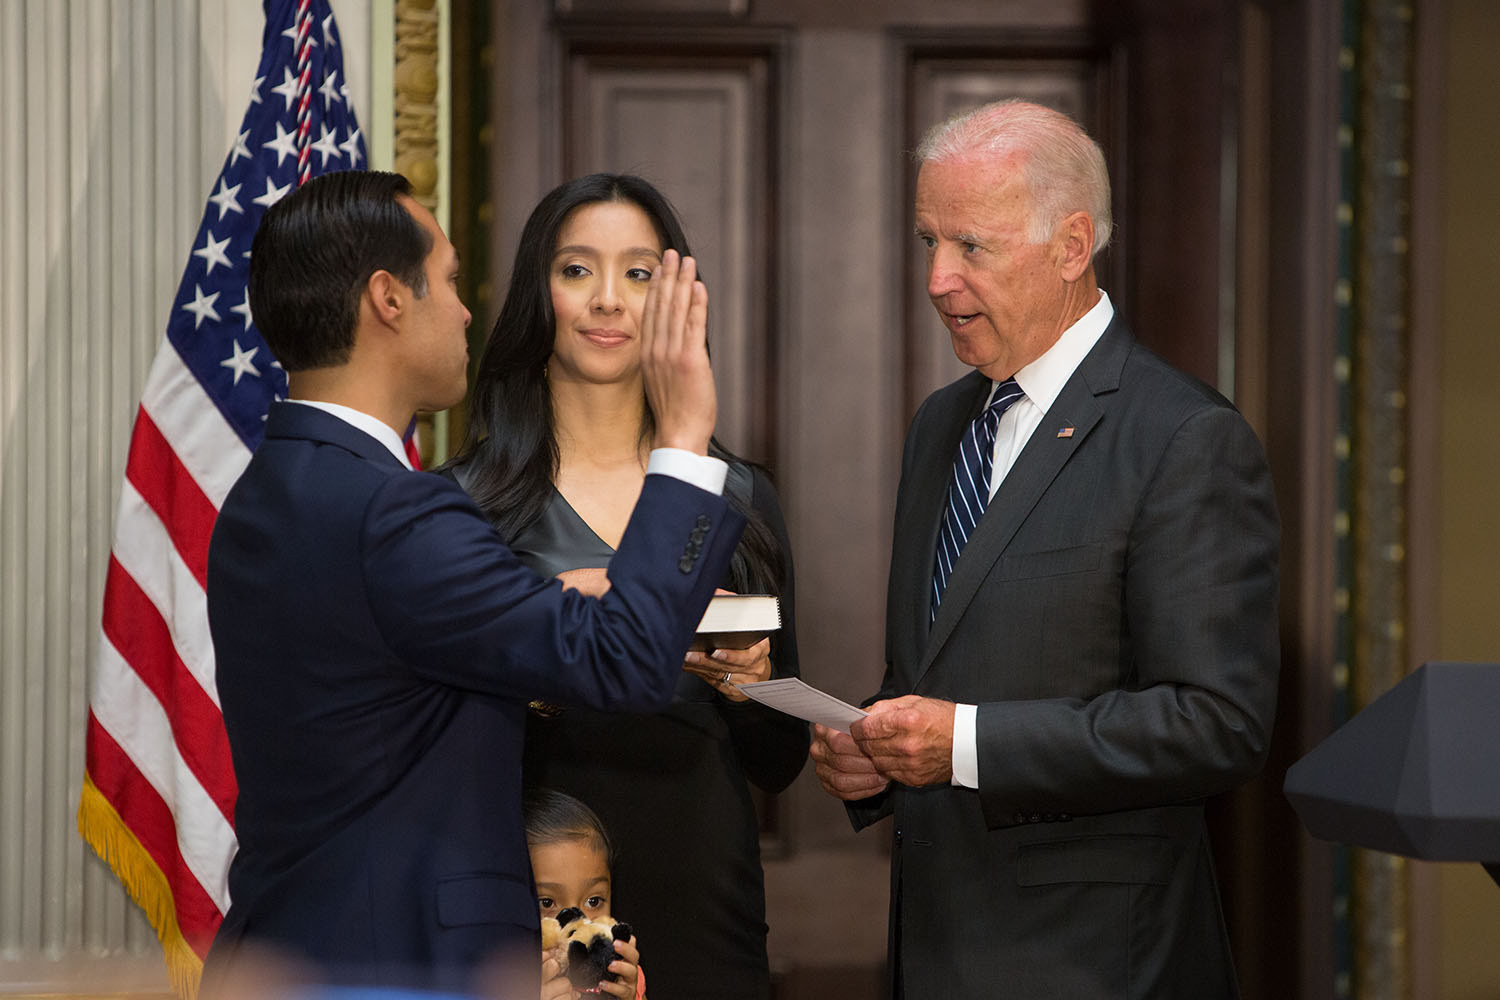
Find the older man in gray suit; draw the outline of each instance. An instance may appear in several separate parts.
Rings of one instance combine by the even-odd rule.
[[[812,751],[822,785],[845,802],[857,829],[892,813],[891,989],[896,997],[980,996],[1205,1000],[1238,995],[1203,817],[1203,800],[1250,779],[1263,765],[1274,712],[1279,652],[1276,620],[1279,523],[1263,449],[1231,403],[1138,345],[1096,283],[1093,262],[1111,231],[1108,174],[1098,146],[1069,118],[1037,105],[1006,101],[936,126],[920,146],[915,230],[927,249],[927,289],[961,360],[976,370],[926,399],[907,436],[897,505],[887,612],[887,670],[882,688],[849,735],[818,727]]]

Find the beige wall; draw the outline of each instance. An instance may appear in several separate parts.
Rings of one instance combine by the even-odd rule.
[[[1500,440],[1500,320],[1493,291],[1500,262],[1496,241],[1500,226],[1500,112],[1495,101],[1500,94],[1500,4],[1492,0],[1449,0],[1442,214],[1444,234],[1442,403],[1440,413],[1440,598],[1438,614],[1438,655],[1451,660],[1500,661]],[[1500,888],[1476,865],[1445,864],[1439,870],[1441,997],[1445,1000],[1495,1000],[1500,991]]]

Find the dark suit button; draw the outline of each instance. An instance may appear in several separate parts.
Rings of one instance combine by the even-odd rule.
[[[711,525],[711,520],[706,514],[700,514],[696,520],[696,526],[698,529],[706,531]]]
[[[895,843],[899,846],[902,841],[903,833],[901,829],[897,828],[894,834]]]
[[[1043,814],[1042,818],[1043,822],[1051,823],[1055,821],[1056,817],[1052,814],[1048,813],[1049,814]]]
[[[1064,813],[1058,815],[1058,821],[1063,822],[1069,821],[1073,818],[1068,814]]]
[[[690,555],[684,554],[680,560],[678,566],[679,570],[684,574],[690,574],[693,569],[695,560]]]
[[[1029,822],[1034,823],[1040,823],[1042,818],[1040,814],[1032,813],[1029,818]]]
[[[1027,822],[1027,816],[1023,813],[1019,812],[1014,815],[1014,822],[1017,824],[1023,824]]]

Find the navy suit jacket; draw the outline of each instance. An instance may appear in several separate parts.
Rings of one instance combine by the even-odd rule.
[[[1204,823],[1202,801],[1255,775],[1264,761],[1274,712],[1279,654],[1276,611],[1279,522],[1264,452],[1249,425],[1223,397],[1144,350],[1116,319],[1067,382],[1000,485],[955,566],[936,619],[929,624],[929,598],[938,530],[958,439],[983,405],[991,381],[976,371],[928,397],[910,425],[898,495],[887,613],[887,670],[880,698],[911,693],[977,705],[978,789],[898,786],[849,807],[857,827],[894,813],[892,948],[905,997],[976,996],[1215,1000],[1237,994]]]
[[[671,699],[694,628],[728,563],[744,522],[721,498],[670,477],[650,475],[609,571],[613,589],[602,599],[586,598],[522,567],[463,491],[445,478],[407,470],[376,440],[327,413],[298,404],[274,404],[264,441],[219,511],[210,547],[207,592],[219,692],[239,790],[235,816],[239,848],[228,875],[231,905],[204,970],[208,988],[234,967],[242,943],[268,945],[309,963],[311,975],[330,980],[460,989],[484,962],[511,962],[505,995],[536,996],[539,972],[538,914],[521,817],[521,755],[527,701],[638,711],[659,711]]]

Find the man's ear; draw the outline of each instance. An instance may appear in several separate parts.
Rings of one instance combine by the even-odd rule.
[[[405,311],[408,289],[388,271],[381,269],[374,272],[368,280],[363,297],[363,304],[370,309],[373,317],[383,325],[393,326],[398,323]]]
[[[1060,265],[1063,279],[1068,282],[1077,281],[1085,274],[1092,262],[1094,243],[1094,227],[1092,219],[1087,212],[1077,211],[1065,218],[1059,228],[1063,237],[1062,241]]]

